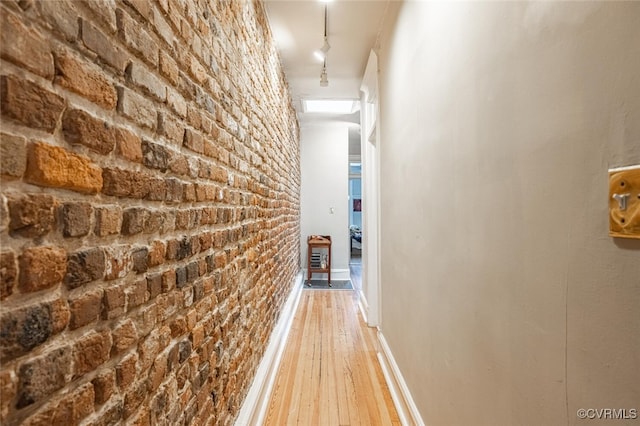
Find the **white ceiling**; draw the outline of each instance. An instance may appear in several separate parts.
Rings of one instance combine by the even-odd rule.
[[[370,51],[374,46],[384,16],[390,2],[398,0],[336,0],[326,3],[315,0],[264,0],[273,34],[277,43],[286,77],[290,87],[294,105],[302,121],[306,120],[300,104],[301,99],[315,98],[328,99],[360,99],[360,85]],[[321,87],[319,83],[323,63],[313,56],[313,51],[321,47],[323,43],[324,25],[324,11],[325,3],[328,7],[328,24],[327,35],[330,46],[327,61],[328,87]],[[359,122],[359,114],[354,114],[343,121]]]

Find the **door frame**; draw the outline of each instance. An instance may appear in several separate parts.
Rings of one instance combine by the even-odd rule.
[[[382,322],[381,307],[380,262],[380,222],[379,218],[380,206],[380,199],[379,182],[380,170],[379,145],[380,141],[378,89],[378,64],[376,52],[371,50],[361,86],[361,136],[362,170],[363,216],[362,272],[363,288],[361,292],[361,308],[367,324],[372,327],[380,327]]]

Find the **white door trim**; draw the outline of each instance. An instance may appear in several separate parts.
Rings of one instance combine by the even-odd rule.
[[[379,188],[379,123],[377,119],[379,115],[378,94],[378,66],[376,53],[372,50],[370,53],[361,87],[363,94],[361,98],[361,141],[362,163],[363,215],[363,238],[362,265],[363,283],[361,296],[364,300],[367,311],[365,317],[369,326],[374,327],[381,326],[380,279],[379,244],[380,229],[379,218],[380,205]]]

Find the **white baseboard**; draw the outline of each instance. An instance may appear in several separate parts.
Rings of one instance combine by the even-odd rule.
[[[382,368],[383,374],[391,392],[392,399],[397,410],[402,426],[424,426],[424,423],[407,386],[388,345],[381,331],[378,329],[378,341],[380,348],[378,352],[378,358]]]
[[[368,303],[362,289],[359,289],[359,295],[358,306],[365,323],[367,323]]]
[[[287,300],[283,306],[280,317],[270,337],[269,342],[262,360],[259,365],[251,386],[235,422],[235,426],[258,426],[263,424],[278,370],[283,354],[287,339],[303,288],[303,274],[299,273],[296,277],[293,288]]]
[[[347,267],[347,269],[331,269],[331,276],[332,280],[350,280],[350,271]],[[327,279],[327,273],[315,273],[312,275],[312,279]],[[307,276],[307,270],[305,268],[303,271],[305,281]]]

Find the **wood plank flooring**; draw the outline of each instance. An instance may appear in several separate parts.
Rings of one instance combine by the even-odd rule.
[[[303,290],[299,306],[294,319],[274,388],[264,425],[401,425],[376,356],[375,347],[375,330],[366,326],[358,312],[356,292],[345,290]]]

